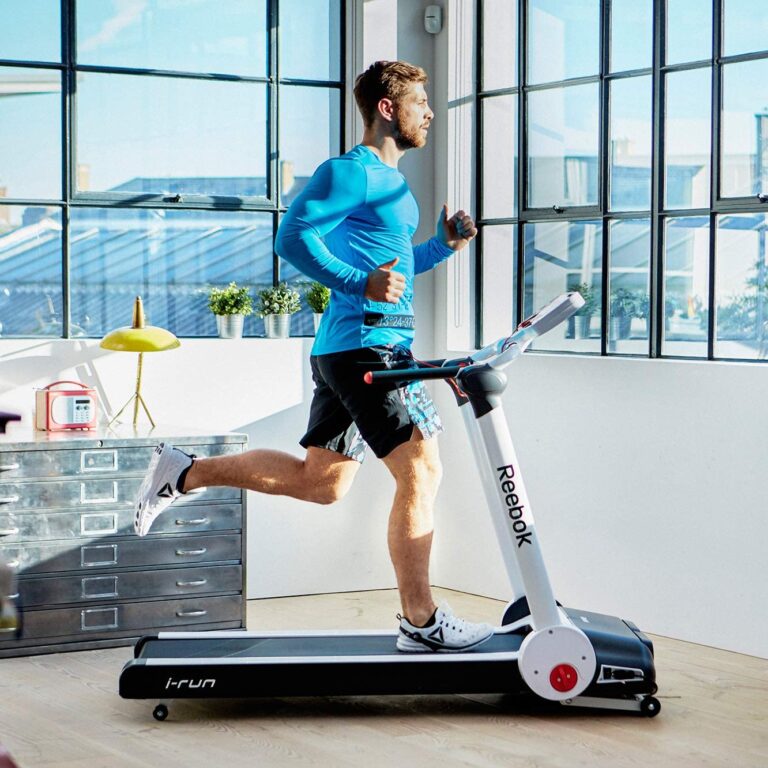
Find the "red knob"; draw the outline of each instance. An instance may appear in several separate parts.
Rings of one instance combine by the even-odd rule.
[[[373,380],[373,376],[371,371],[364,373],[364,382],[367,384],[371,384]]]
[[[567,692],[572,690],[577,684],[578,678],[578,674],[575,668],[569,664],[562,663],[554,667],[550,674],[550,683],[555,690],[559,692]]]

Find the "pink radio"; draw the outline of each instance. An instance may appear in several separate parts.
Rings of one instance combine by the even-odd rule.
[[[97,425],[97,400],[96,391],[79,382],[71,381],[58,381],[35,391],[36,400],[35,425],[38,430],[57,431],[79,429],[94,429]],[[79,389],[68,388],[56,389],[60,385],[73,385]]]

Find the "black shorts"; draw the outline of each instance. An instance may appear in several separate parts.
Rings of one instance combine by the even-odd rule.
[[[315,386],[307,431],[299,443],[306,448],[313,446],[329,449],[362,462],[367,443],[379,458],[385,457],[395,448],[410,439],[416,426],[427,439],[442,431],[442,424],[429,394],[421,380],[398,387],[395,382],[365,384],[363,377],[367,371],[404,366],[413,359],[408,349],[399,345],[384,345],[309,357]]]

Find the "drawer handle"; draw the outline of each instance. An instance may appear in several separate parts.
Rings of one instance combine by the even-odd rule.
[[[207,610],[188,610],[186,611],[182,610],[176,612],[176,616],[180,618],[197,617],[201,617],[207,614]]]
[[[205,554],[207,552],[207,548],[201,548],[199,549],[180,549],[176,550],[176,556],[197,556]]]
[[[182,581],[180,580],[176,582],[176,587],[193,587],[202,586],[207,584],[207,579],[198,579],[200,580]]]
[[[17,526],[13,528],[0,529],[0,537],[7,536],[12,536],[18,534],[20,530]]]
[[[6,562],[7,567],[11,569],[15,569],[19,567],[20,563],[20,559],[14,559]]]
[[[7,497],[0,497],[0,504],[11,504],[15,503],[19,501],[19,496],[9,496]]]
[[[194,519],[189,520],[178,519],[174,522],[178,526],[200,525],[204,525],[210,522],[209,518],[205,517]]]
[[[20,469],[20,463],[12,463],[10,464],[0,464],[0,472],[7,471],[14,471]]]
[[[17,592],[17,593],[10,595],[7,596],[7,599],[11,601],[16,600],[20,597],[20,593]]]

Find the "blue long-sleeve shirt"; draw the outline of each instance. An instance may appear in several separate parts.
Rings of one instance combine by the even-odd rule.
[[[454,253],[434,236],[418,246],[411,243],[419,221],[418,206],[402,174],[384,162],[369,148],[358,145],[345,154],[324,162],[291,205],[281,222],[275,244],[277,253],[310,278],[331,288],[331,299],[316,337],[311,354],[319,355],[382,344],[412,345],[415,328],[412,303],[414,275],[431,269]],[[394,269],[405,277],[405,289],[398,303],[374,302],[364,297],[368,273],[396,257],[400,259]]]

